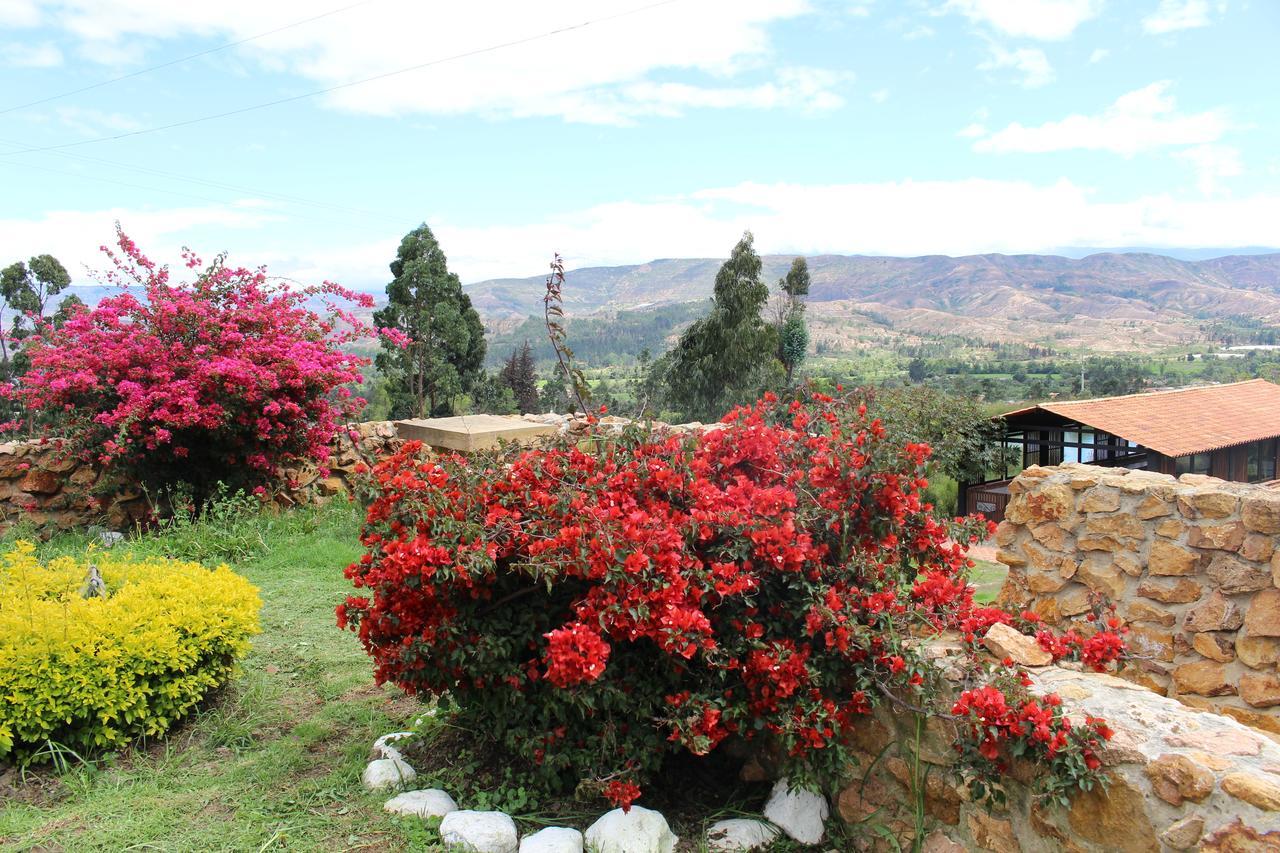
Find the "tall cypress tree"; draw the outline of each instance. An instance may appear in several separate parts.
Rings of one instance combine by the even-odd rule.
[[[687,328],[670,355],[667,371],[670,402],[687,416],[707,421],[716,420],[733,406],[753,401],[764,390],[781,378],[781,366],[778,360],[778,330],[762,318],[762,310],[768,301],[769,289],[761,277],[762,261],[754,249],[752,233],[746,231],[716,275],[711,313]]]
[[[808,330],[804,315],[805,307],[804,297],[810,292],[810,276],[805,258],[796,257],[785,277],[779,280],[779,344],[778,355],[785,371],[786,385],[791,386],[795,368],[802,363],[805,357],[809,340]]]
[[[526,339],[521,348],[512,350],[499,375],[501,380],[511,388],[517,406],[522,414],[537,411],[540,407],[536,372],[530,343]]]
[[[457,275],[448,270],[446,257],[429,227],[425,223],[405,236],[390,267],[394,279],[387,286],[388,305],[374,314],[375,325],[400,330],[412,340],[404,349],[384,340],[375,364],[388,379],[393,418],[453,415],[455,397],[472,390],[483,375],[485,344],[482,323]]]

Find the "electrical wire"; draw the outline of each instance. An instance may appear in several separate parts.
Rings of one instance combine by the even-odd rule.
[[[33,164],[0,160],[0,166],[7,166],[25,169],[32,169],[48,173],[70,176],[82,180],[87,180],[155,193],[159,193],[206,202],[230,209],[239,210],[249,209],[235,204],[228,200],[182,191],[142,185],[120,180]],[[290,217],[329,224],[345,224],[345,220],[289,212]],[[268,211],[274,213],[279,211]]]
[[[216,189],[222,189],[320,209],[403,224],[404,219],[384,213],[256,188],[203,178],[85,155],[62,151],[51,151],[45,153],[92,164],[102,165],[204,186]],[[79,173],[45,168],[51,172],[93,178]],[[23,143],[1,138],[0,143],[21,148]],[[134,188],[163,192],[169,191],[137,185],[123,184]],[[0,152],[0,158],[24,152]],[[0,164],[11,166],[11,162],[0,160]]]
[[[278,99],[162,125],[106,136],[55,145],[32,147],[9,153],[14,154],[45,152],[134,137],[188,126],[286,104],[334,92],[463,59],[494,52],[556,36],[597,24],[613,21],[674,3],[680,0],[661,0],[644,6],[525,37],[436,59],[361,79]]]
[[[254,35],[122,75],[89,85],[0,110],[0,115],[40,105],[74,95],[104,87],[114,83],[133,78],[244,44],[368,4],[377,0],[360,0],[360,1]]]

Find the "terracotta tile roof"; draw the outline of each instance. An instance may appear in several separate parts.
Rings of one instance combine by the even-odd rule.
[[[1037,410],[1047,411],[1128,440],[1168,456],[1182,456],[1280,436],[1280,386],[1261,379],[1242,382],[1089,400],[1050,402],[1008,413],[1004,417],[1029,414]]]

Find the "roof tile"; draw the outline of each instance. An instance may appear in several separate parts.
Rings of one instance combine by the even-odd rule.
[[[1087,400],[1044,403],[1005,415],[1028,414],[1035,409],[1041,409],[1131,441],[1168,456],[1183,456],[1280,436],[1280,386],[1261,379],[1235,383]]]

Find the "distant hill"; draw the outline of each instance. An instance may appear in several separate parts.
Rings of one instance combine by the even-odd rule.
[[[933,338],[948,335],[995,342],[1051,343],[1059,347],[1084,347],[1107,351],[1140,351],[1197,339],[1204,322],[1242,320],[1280,326],[1280,253],[1228,255],[1200,260],[1180,260],[1167,255],[1139,252],[1105,252],[1074,259],[1058,255],[1001,255],[894,257],[822,255],[808,257],[813,283],[808,302],[817,340],[840,346],[870,327]],[[586,318],[708,300],[720,259],[658,259],[645,264],[570,270],[565,290],[566,308],[571,317]],[[492,331],[509,333],[529,316],[542,313],[543,277],[481,281],[464,288]],[[764,278],[772,283],[784,274],[793,256],[764,256]]]

